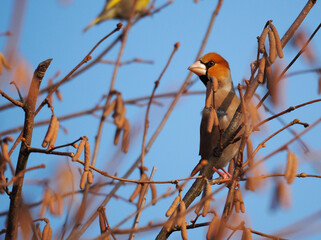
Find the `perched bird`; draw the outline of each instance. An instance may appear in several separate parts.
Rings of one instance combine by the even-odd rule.
[[[215,146],[219,143],[222,131],[228,127],[240,103],[240,101],[235,92],[232,81],[229,65],[227,61],[217,53],[207,53],[187,69],[199,76],[204,85],[207,86],[209,81],[213,82],[214,88],[213,94],[214,98],[210,107],[206,105],[202,112],[202,118],[200,128],[200,148],[199,153],[201,157],[201,160],[206,160],[211,161],[211,155]],[[224,149],[221,157],[214,165],[213,170],[224,178],[230,177],[230,175],[223,169],[236,155],[239,149],[240,141],[229,145]],[[209,120],[212,111],[216,111],[218,123],[213,126],[211,132],[208,128]],[[217,169],[221,169],[225,172],[223,173]]]
[[[84,29],[84,33],[86,31],[93,26],[101,22],[109,19],[113,19],[128,20],[129,18],[135,2],[135,0],[106,0],[105,6],[104,7],[100,14]],[[149,0],[137,0],[136,9],[136,17],[141,12],[146,9],[148,4],[149,4]]]

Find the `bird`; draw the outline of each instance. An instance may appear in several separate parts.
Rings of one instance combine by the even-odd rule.
[[[213,102],[214,106],[209,107],[205,106],[202,112],[202,118],[200,126],[200,139],[199,154],[201,158],[200,164],[202,160],[213,161],[213,157],[212,154],[213,150],[220,141],[222,131],[224,131],[229,125],[240,103],[240,100],[235,92],[232,80],[230,68],[228,62],[220,55],[211,51],[200,58],[200,59],[191,65],[188,69],[199,77],[199,78],[206,87],[209,81],[216,83],[214,89],[214,98]],[[240,140],[234,143],[229,145],[224,149],[220,159],[216,162],[214,164],[213,170],[219,174],[223,178],[229,178],[232,176],[223,168],[237,155],[240,144]],[[207,128],[211,112],[215,110],[216,111],[218,122],[219,123],[213,126],[211,132]],[[219,171],[221,168],[223,172]]]
[[[85,32],[90,28],[97,24],[101,23],[103,21],[111,19],[128,20],[129,18],[135,2],[135,0],[106,0],[105,6],[99,15],[84,29],[84,33]],[[147,7],[149,3],[149,0],[137,0],[136,7],[136,16],[142,13]]]

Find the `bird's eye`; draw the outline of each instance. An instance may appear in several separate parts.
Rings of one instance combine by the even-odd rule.
[[[215,65],[215,62],[214,61],[210,61],[206,64],[207,66],[207,68],[209,68]]]

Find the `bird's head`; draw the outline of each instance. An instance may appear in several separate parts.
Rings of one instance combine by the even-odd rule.
[[[221,56],[219,54],[211,52],[212,53],[208,53],[203,56],[197,61],[191,65],[188,69],[192,72],[199,76],[199,77],[206,87],[208,81],[212,77],[216,77],[218,81],[219,87],[224,87],[227,85],[232,85],[230,70],[228,62]]]

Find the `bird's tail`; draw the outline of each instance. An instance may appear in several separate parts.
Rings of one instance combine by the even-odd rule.
[[[92,27],[101,21],[100,18],[97,17],[97,18],[92,21],[88,26],[84,28],[83,32],[85,33],[88,29]]]

